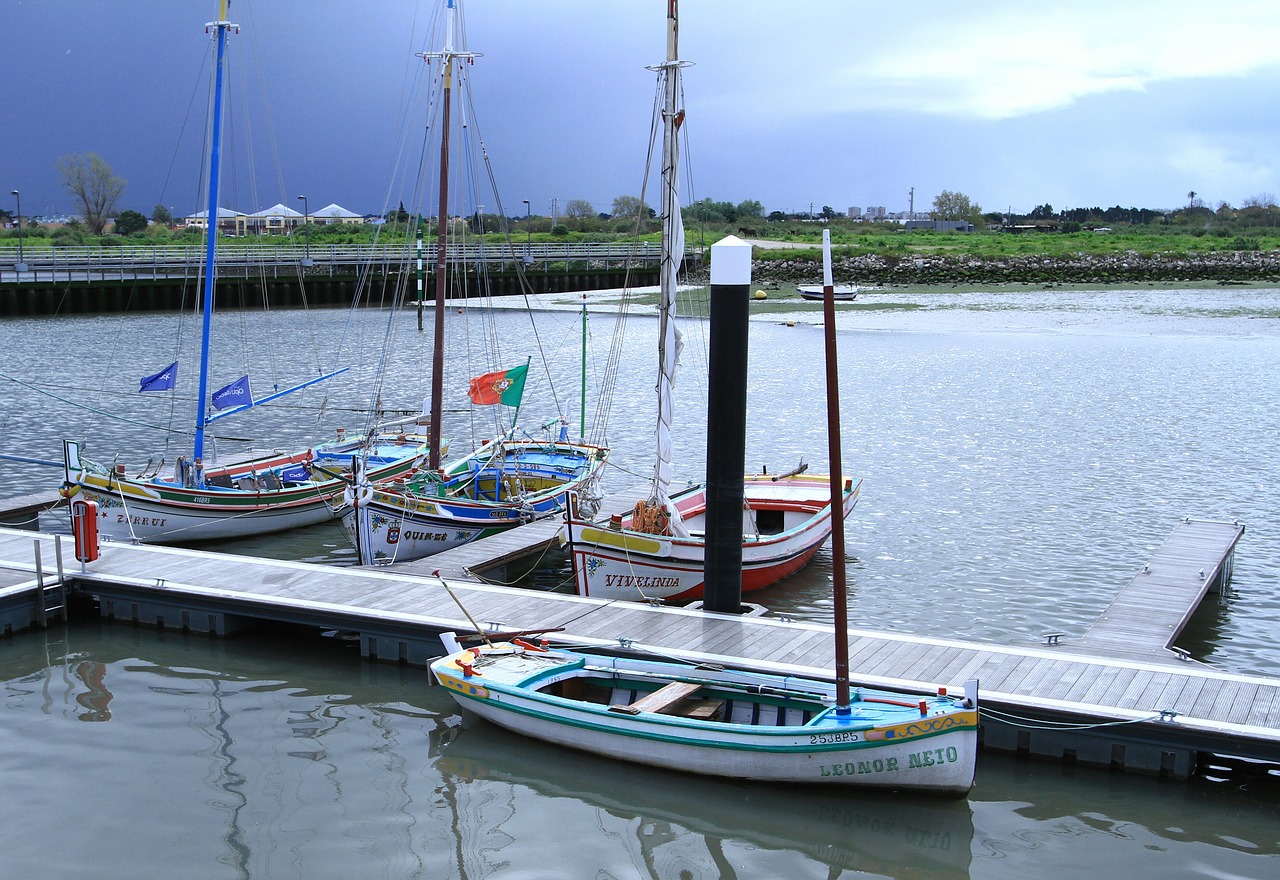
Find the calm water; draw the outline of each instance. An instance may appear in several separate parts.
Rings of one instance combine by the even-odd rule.
[[[1280,869],[1280,798],[1273,783],[1235,781],[1170,784],[983,756],[973,798],[959,805],[767,789],[635,771],[529,744],[463,719],[421,671],[362,664],[348,645],[309,636],[208,641],[127,628],[86,625],[0,641],[5,708],[0,714],[0,871],[4,876],[431,877],[1012,877],[1040,870],[1071,876],[1265,877]],[[845,470],[867,481],[849,530],[852,625],[1020,645],[1051,629],[1082,633],[1183,516],[1244,521],[1230,602],[1205,606],[1180,644],[1226,671],[1280,675],[1280,565],[1275,437],[1280,431],[1280,290],[1138,291],[863,295],[924,308],[842,314],[840,346]],[[169,401],[135,394],[137,377],[173,361],[172,316],[0,321],[1,370],[65,399],[128,412],[137,422],[166,425]],[[781,471],[803,458],[819,471],[826,465],[820,332],[812,314],[758,315],[752,325],[747,464]],[[136,464],[162,451],[162,433],[119,423],[4,379],[0,383],[0,452],[58,459],[62,436],[84,438],[99,458],[147,438]],[[372,350],[386,317],[327,313],[307,332],[297,314],[275,313],[271,328],[223,315],[221,330],[249,332],[225,381],[272,363],[287,377],[296,362],[329,366],[343,341]],[[652,427],[652,320],[632,319],[611,425],[618,488],[644,476]],[[301,441],[357,425],[366,397],[357,381],[334,380],[279,408],[220,423],[228,437],[275,435]],[[533,347],[527,321],[506,312],[457,316],[451,336],[475,355],[452,358],[447,400],[462,401],[466,378],[481,371],[481,330],[499,329],[519,362]],[[811,620],[831,620],[829,555],[789,582],[752,597],[773,609]],[[326,526],[228,549],[343,564],[352,558],[339,529]],[[383,404],[417,408],[424,393],[430,350],[406,331]],[[680,466],[695,477],[705,455],[704,386],[685,378],[677,396],[690,427],[677,438]],[[576,368],[579,327],[572,311],[540,313],[537,339],[568,379]],[[53,469],[0,461],[0,495],[21,494],[56,482]],[[530,385],[523,421],[534,425],[556,410],[548,392]],[[592,317],[592,359],[603,359],[613,325],[602,315]],[[699,372],[704,328],[688,327],[686,375]],[[471,418],[460,406],[445,427],[457,444],[470,443]],[[124,814],[127,830],[101,831],[102,816]]]

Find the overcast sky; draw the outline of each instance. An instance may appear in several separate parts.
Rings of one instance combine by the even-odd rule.
[[[988,210],[1097,206],[1179,207],[1192,189],[1209,206],[1280,192],[1276,106],[1280,106],[1280,4],[1274,0],[997,0],[882,2],[858,0],[682,0],[680,57],[695,64],[684,73],[693,197],[725,201],[760,200],[768,211],[883,206],[926,210],[940,190],[961,191]],[[72,211],[54,165],[60,155],[98,152],[129,185],[119,206],[149,213],[157,203],[192,211],[207,80],[205,22],[217,17],[215,0],[0,0],[5,85],[0,86],[0,188],[21,190],[24,213]],[[663,59],[665,0],[464,0],[468,47],[483,54],[471,71],[476,113],[508,214],[551,214],[551,200],[585,199],[607,212],[615,196],[640,192],[654,79],[645,67]],[[260,80],[270,115],[248,124],[278,155],[257,161],[251,211],[306,193],[312,210],[334,201],[359,213],[384,210],[406,91],[436,0],[232,0],[240,81]]]

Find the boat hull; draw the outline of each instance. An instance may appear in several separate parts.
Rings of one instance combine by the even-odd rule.
[[[563,536],[572,556],[578,595],[604,599],[690,601],[704,597],[706,544],[696,531],[690,539],[632,531],[630,519],[622,519],[616,526],[571,518]],[[828,477],[804,475],[774,479],[766,475],[750,475],[743,486],[748,519],[755,528],[745,533],[742,551],[742,589],[744,593],[770,586],[806,566],[831,533],[830,486]],[[699,489],[675,495],[672,500],[688,524],[697,527],[705,513],[705,491]],[[861,480],[853,480],[843,493],[843,516],[848,517],[856,504]],[[783,526],[770,533],[760,532],[765,514]]]
[[[350,469],[349,455],[359,452],[359,441],[353,440],[292,453],[262,456],[208,471],[205,487],[186,486],[172,479],[129,477],[69,453],[62,494],[69,498],[80,498],[97,503],[99,534],[112,540],[140,543],[175,544],[241,538],[332,521],[347,483],[344,472]],[[423,444],[412,442],[376,445],[370,475],[382,480],[407,475],[420,465],[427,451]],[[305,464],[316,477],[295,482],[279,479],[279,474]]]
[[[348,493],[339,515],[363,565],[391,564],[424,558],[535,520],[562,514],[567,505],[567,492],[578,490],[598,476],[608,458],[606,448],[566,442],[544,443],[519,441],[503,443],[501,459],[495,462],[487,447],[449,466],[441,483],[424,483],[419,489],[393,485],[363,485]],[[520,485],[538,486],[535,490],[503,496],[503,492]]]
[[[833,289],[833,300],[838,301],[851,301],[856,299],[859,289],[856,285],[835,285]],[[822,301],[825,297],[823,285],[798,285],[797,290],[801,297],[807,300]]]
[[[791,782],[924,792],[948,796],[964,796],[973,785],[977,747],[977,709],[955,700],[861,693],[850,714],[839,718],[829,705],[804,723],[739,723],[733,720],[706,720],[658,711],[621,712],[625,707],[557,696],[567,679],[587,677],[587,667],[581,655],[551,653],[546,661],[523,659],[485,661],[505,649],[499,645],[492,654],[461,652],[433,662],[432,671],[460,705],[515,733],[615,759],[699,774],[769,782]],[[770,687],[771,677],[781,689],[801,684],[813,689],[824,689],[823,683],[739,673],[670,668],[671,664],[649,664],[650,670],[627,669],[625,660],[612,673],[623,681],[639,672],[653,678],[695,674],[703,692],[719,697],[743,691],[745,685]],[[924,715],[916,707],[921,699],[929,705]],[[756,717],[764,716],[767,707],[753,710]],[[597,663],[593,681],[602,677]]]

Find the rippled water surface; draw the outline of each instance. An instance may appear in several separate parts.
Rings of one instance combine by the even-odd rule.
[[[1265,877],[1280,869],[1280,821],[1274,784],[1237,781],[1169,784],[982,756],[974,797],[959,805],[739,786],[631,770],[533,745],[463,719],[421,671],[364,664],[344,645],[307,636],[286,645],[250,638],[216,642],[93,623],[1,640],[0,871],[4,876],[401,877],[1010,877],[1022,874]],[[1280,668],[1278,541],[1280,294],[1277,290],[865,293],[858,302],[899,307],[841,311],[839,348],[845,471],[866,481],[849,525],[850,621],[855,627],[1027,645],[1048,629],[1082,633],[1184,516],[1245,522],[1229,602],[1204,606],[1180,644],[1224,670],[1275,676]],[[0,453],[59,459],[61,437],[85,438],[95,456],[140,462],[163,449],[169,400],[135,393],[137,378],[174,360],[170,316],[0,320]],[[751,326],[747,465],[781,471],[804,459],[818,472],[827,464],[820,333],[814,311],[756,313]],[[373,351],[387,316],[331,312],[308,332],[297,313],[275,313],[271,329],[224,314],[220,330],[249,332],[224,380],[261,370],[335,361],[342,341]],[[652,432],[653,320],[639,315],[629,323],[609,436],[617,452],[609,485],[620,489],[644,478]],[[225,437],[270,436],[301,443],[358,424],[373,361],[280,407],[219,423]],[[689,321],[677,441],[678,471],[696,478],[705,457],[706,384],[697,382],[706,328]],[[829,554],[798,576],[752,598],[773,609],[812,620],[831,620]],[[228,550],[349,565],[352,554],[336,525],[229,545]],[[429,372],[429,345],[407,326],[382,397],[387,406],[419,407]],[[538,339],[568,385],[574,385],[579,327],[571,309],[538,314]],[[479,355],[451,360],[447,433],[466,446],[473,430],[462,393]],[[0,496],[54,485],[58,470],[0,461]],[[518,362],[536,349],[526,318],[505,310],[491,316]],[[535,425],[557,410],[549,392],[531,384],[523,419]],[[602,311],[591,318],[592,363],[602,362],[614,326]],[[136,423],[113,422],[105,412],[126,412]],[[104,831],[103,816],[120,816],[119,829]]]
[[[426,672],[360,661],[354,647],[315,637],[248,636],[224,642],[93,622],[0,641],[0,871],[7,877],[138,878],[651,878],[1015,877],[1019,876],[1268,877],[1280,866],[1280,796],[1274,783],[1166,783],[983,755],[973,796],[962,802],[738,784],[625,766],[540,745],[460,715],[443,689],[426,687]]]

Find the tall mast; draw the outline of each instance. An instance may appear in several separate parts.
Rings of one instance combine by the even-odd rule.
[[[222,127],[222,99],[225,51],[228,31],[238,27],[227,20],[229,0],[219,0],[219,20],[205,24],[206,32],[213,31],[216,42],[216,53],[209,160],[208,208],[206,230],[205,280],[202,310],[202,327],[199,381],[193,455],[196,462],[203,459],[204,436],[207,415],[208,367],[211,333],[211,322],[214,306],[216,283],[216,249]],[[202,469],[196,469],[197,478],[203,484]]]
[[[678,173],[679,155],[678,131],[685,115],[681,107],[681,70],[686,64],[678,60],[678,0],[668,0],[667,23],[667,51],[665,64],[655,68],[662,75],[664,100],[662,109],[663,137],[660,207],[662,218],[662,261],[660,282],[659,329],[659,363],[657,437],[657,456],[653,480],[652,501],[659,506],[666,504],[672,475],[670,459],[673,416],[672,390],[679,353],[679,339],[675,321],[675,300],[678,272],[684,251],[684,233],[680,210]],[[672,510],[672,527],[678,530],[683,527]]]
[[[835,315],[830,230],[823,229],[823,312],[830,477],[833,571],[836,702],[837,715],[850,715],[850,692],[845,551],[845,533],[843,503],[843,485]]]
[[[443,403],[444,343],[444,314],[447,289],[446,258],[448,214],[448,189],[451,101],[454,60],[472,60],[480,54],[455,51],[454,44],[456,13],[455,0],[448,0],[445,44],[439,52],[418,53],[427,63],[436,58],[442,62],[442,133],[441,137],[439,195],[437,226],[437,246],[434,309],[432,376],[431,384],[428,468],[435,471],[440,465],[441,426]]]

